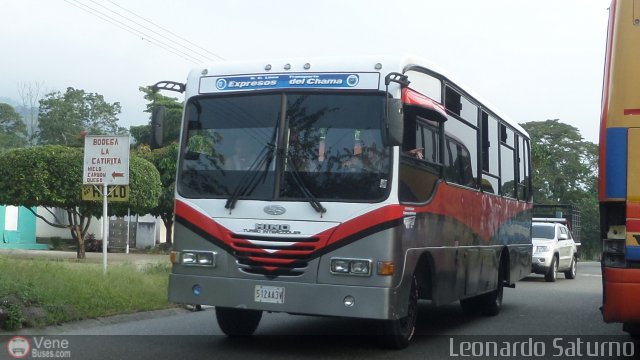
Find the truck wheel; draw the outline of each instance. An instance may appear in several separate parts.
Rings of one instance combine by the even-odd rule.
[[[545,275],[545,280],[548,282],[555,282],[557,279],[558,263],[557,258],[555,255],[552,259],[551,265],[548,271]]]
[[[393,349],[403,349],[407,347],[414,336],[417,321],[419,292],[418,288],[417,277],[413,274],[409,297],[408,310],[407,316],[403,318],[394,320],[383,320],[383,336],[382,341],[385,347]]]
[[[229,336],[249,336],[254,333],[262,317],[262,311],[256,310],[241,309],[233,308],[215,307],[217,321],[219,326],[224,333]]]
[[[575,256],[574,254],[574,256],[572,259],[572,261],[569,270],[565,271],[564,274],[566,279],[575,279],[576,276],[577,260]]]

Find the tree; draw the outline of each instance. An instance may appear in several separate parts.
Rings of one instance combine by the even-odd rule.
[[[35,145],[38,129],[38,105],[42,92],[43,82],[37,82],[29,83],[27,82],[22,82],[18,84],[18,89],[22,104],[22,110],[24,115],[27,131],[27,140],[30,145]]]
[[[162,184],[162,192],[157,207],[151,209],[150,214],[154,216],[159,216],[162,220],[166,229],[166,244],[172,246],[172,237],[173,217],[175,198],[175,189],[178,149],[178,144],[174,142],[168,146],[159,149],[151,150],[147,147],[141,147],[139,150],[140,156],[152,163],[160,173],[160,177]]]
[[[532,173],[534,200],[536,204],[572,204],[581,210],[582,220],[582,239],[583,253],[594,254],[599,250],[600,243],[598,227],[599,218],[597,194],[598,190],[597,184],[598,146],[583,139],[578,129],[570,125],[562,123],[557,119],[521,124],[531,137],[532,149]]]
[[[150,145],[151,129],[150,123],[146,125],[134,126],[130,126],[129,130],[131,137],[133,137],[137,147],[144,145]]]
[[[166,110],[165,119],[165,124],[164,143],[168,144],[179,140],[180,135],[183,104],[175,98],[164,96],[158,92],[154,92],[150,87],[139,87],[139,90],[145,94],[144,98],[149,101],[145,112],[152,114],[154,106],[164,106]],[[132,135],[138,144],[150,144],[151,125],[149,124],[131,128]]]
[[[121,111],[121,105],[117,102],[111,104],[106,102],[103,96],[96,93],[87,93],[83,90],[69,87],[63,95],[60,91],[47,94],[40,102],[39,119],[40,132],[38,136],[40,144],[48,145],[83,146],[83,132],[94,135],[111,134],[109,135],[126,134],[126,129],[118,126],[118,115]]]
[[[565,202],[570,203],[582,197],[594,178],[597,177],[597,145],[583,140],[578,129],[570,125],[562,123],[557,119],[521,124],[530,134],[532,141],[533,180],[534,196],[537,203],[548,203],[555,204],[559,202]]]
[[[26,143],[27,132],[26,127],[21,117],[10,104],[0,103],[0,149],[4,149],[20,147],[24,146]]]
[[[102,217],[102,204],[98,202],[86,202],[81,200],[81,193],[83,166],[83,150],[76,148],[52,145],[48,146],[8,150],[0,158],[0,204],[31,207],[43,206],[55,218],[52,222],[34,212],[35,215],[53,227],[69,229],[73,238],[78,244],[77,255],[80,259],[85,257],[84,246],[84,237],[92,216]],[[138,156],[131,156],[129,173],[130,193],[128,204],[109,204],[109,215],[125,215],[129,206],[134,214],[146,214],[157,205],[161,190],[160,175],[152,164]],[[53,208],[60,208],[66,211],[67,220],[56,218]]]

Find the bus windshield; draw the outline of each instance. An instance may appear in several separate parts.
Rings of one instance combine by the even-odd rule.
[[[229,198],[271,200],[307,200],[311,197],[321,201],[380,201],[387,195],[390,184],[390,149],[383,146],[380,130],[384,112],[384,94],[380,92],[372,93],[290,93],[195,97],[188,101],[185,116],[186,126],[177,184],[179,193],[186,198]]]

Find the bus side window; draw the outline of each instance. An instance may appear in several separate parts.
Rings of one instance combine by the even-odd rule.
[[[501,191],[502,195],[512,198],[517,198],[516,172],[517,171],[516,164],[516,158],[515,160],[516,153],[514,145],[514,132],[503,124],[500,124],[501,142],[500,149],[501,169],[500,173],[501,179]]]
[[[445,180],[469,187],[475,187],[475,180],[473,173],[472,164],[470,154],[466,147],[457,141],[447,138],[446,144],[447,156],[447,160],[445,163]]]
[[[430,198],[440,177],[441,167],[439,156],[440,138],[439,124],[407,111],[405,119],[405,132],[403,138],[403,144],[400,159],[398,191],[398,197],[401,202],[416,203],[424,203]],[[422,157],[415,156],[419,150]]]
[[[518,182],[518,200],[530,201],[531,196],[530,181],[529,147],[529,143],[523,136],[518,136]]]
[[[446,140],[445,149],[445,179],[450,182],[477,189],[478,148],[477,128],[471,126],[466,122],[460,120],[455,117],[450,115],[445,125],[445,136]]]
[[[435,126],[425,123],[419,122],[416,127],[416,142],[415,149],[422,149],[421,152],[425,161],[431,162],[436,164],[440,162],[438,158],[439,130]],[[409,148],[407,152],[412,151]]]

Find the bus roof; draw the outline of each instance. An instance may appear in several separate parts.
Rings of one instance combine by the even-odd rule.
[[[501,112],[494,106],[461,82],[456,80],[444,69],[417,56],[407,55],[400,56],[386,55],[376,56],[371,55],[367,56],[319,57],[280,59],[271,59],[244,61],[228,61],[215,63],[207,66],[196,67],[190,72],[187,84],[187,94],[193,95],[198,93],[198,89],[190,86],[198,86],[201,77],[265,74],[308,73],[365,72],[375,72],[385,74],[392,72],[404,73],[409,67],[418,67],[426,69],[436,74],[445,81],[454,84],[477,102],[481,103],[486,109],[501,119],[522,134],[528,137],[528,133],[517,123]],[[378,90],[385,90],[384,81],[379,81]]]

